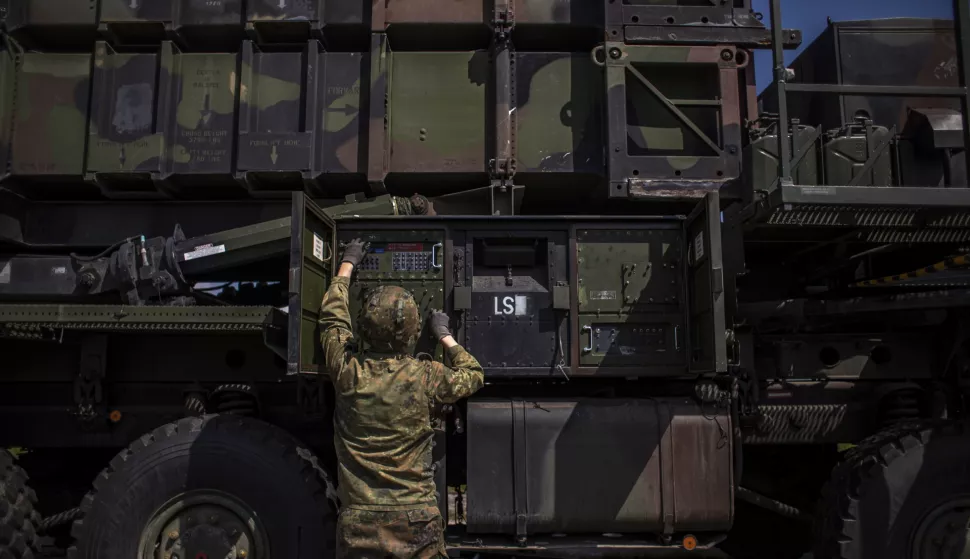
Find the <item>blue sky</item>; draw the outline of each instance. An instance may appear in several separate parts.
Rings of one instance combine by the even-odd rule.
[[[893,17],[927,17],[952,18],[952,0],[782,0],[783,27],[800,29],[803,33],[802,49],[807,45],[825,29],[827,16],[836,21],[843,20],[866,19]],[[756,51],[756,73],[759,92],[771,82],[772,75],[770,50]],[[753,9],[763,13],[766,25],[770,21],[768,0],[753,0]],[[786,51],[786,60],[790,63],[801,50],[796,51]]]

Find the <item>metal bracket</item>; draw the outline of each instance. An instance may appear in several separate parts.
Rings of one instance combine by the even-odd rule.
[[[524,187],[520,185],[514,185],[506,181],[494,181],[491,187],[491,215],[516,215],[521,204]]]
[[[304,416],[310,418],[317,418],[322,417],[326,408],[324,381],[323,375],[315,374],[297,374],[297,403]]]
[[[887,135],[886,141],[881,144],[877,147],[874,146],[875,142],[872,123],[871,121],[866,121],[865,126],[867,149],[867,158],[863,166],[857,174],[852,179],[847,186],[858,186],[864,177],[871,172],[877,162],[887,151],[896,136],[896,129],[895,125],[890,128]],[[872,180],[875,182],[875,175]]]
[[[527,443],[525,411],[525,402],[518,400],[513,400],[511,404],[513,423],[513,488],[515,516],[516,521],[515,532],[517,543],[524,545],[526,541],[529,512],[528,497]]]
[[[495,33],[501,38],[505,38],[513,28],[515,23],[514,10],[514,0],[495,0],[493,16],[493,28]]]
[[[107,335],[94,335],[83,338],[82,344],[78,375],[74,381],[74,400],[77,407],[75,415],[84,422],[89,422],[104,414],[104,407],[103,386],[102,381],[105,375],[107,347]]]

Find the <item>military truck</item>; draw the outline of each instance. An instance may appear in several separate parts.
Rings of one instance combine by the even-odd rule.
[[[970,189],[967,182],[968,4],[956,1],[952,20],[892,19],[834,22],[788,66],[783,52],[801,45],[801,32],[781,27],[781,0],[772,0],[769,27],[747,0],[151,0],[9,0],[3,3],[0,102],[0,449],[0,520],[0,557],[21,559],[59,550],[76,559],[331,557],[339,502],[332,437],[333,392],[320,366],[318,310],[345,241],[362,236],[374,249],[354,274],[352,312],[373,286],[392,284],[411,289],[423,312],[446,310],[459,340],[485,366],[486,386],[471,399],[434,410],[434,476],[451,555],[618,556],[721,548],[736,557],[951,557],[963,552],[970,515],[970,433],[966,421],[970,340]],[[757,49],[771,49],[775,80],[759,100],[752,62]],[[432,339],[423,334],[414,351],[423,359],[445,358]]]

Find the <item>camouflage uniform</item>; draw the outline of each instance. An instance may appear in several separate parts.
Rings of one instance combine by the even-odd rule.
[[[409,292],[397,287],[383,286],[376,289],[363,309],[360,326],[363,349],[353,348],[348,296],[349,279],[335,277],[322,303],[320,329],[326,370],[330,375],[336,390],[335,446],[339,462],[338,477],[343,508],[338,521],[338,555],[342,557],[431,557],[445,554],[442,519],[438,510],[433,476],[431,410],[435,403],[452,403],[477,391],[483,384],[484,375],[480,364],[459,345],[446,350],[453,369],[434,361],[420,361],[409,354],[420,330],[420,316]]]

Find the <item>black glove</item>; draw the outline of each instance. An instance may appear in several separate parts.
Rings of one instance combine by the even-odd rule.
[[[357,238],[349,242],[346,246],[342,257],[340,263],[351,263],[355,268],[359,266],[364,257],[370,249],[370,242],[366,243]]]
[[[429,320],[431,331],[437,341],[452,334],[449,325],[449,317],[445,313],[436,311],[432,313]]]

